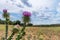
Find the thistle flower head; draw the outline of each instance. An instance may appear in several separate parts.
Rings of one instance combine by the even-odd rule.
[[[3,12],[6,13],[7,13],[7,9],[3,9]]]
[[[31,16],[31,13],[27,11],[25,11],[24,10],[23,15],[27,17]]]

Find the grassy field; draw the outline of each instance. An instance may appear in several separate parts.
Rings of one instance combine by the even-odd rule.
[[[7,25],[0,24],[0,31],[4,31],[5,30],[5,26]],[[13,27],[13,25],[9,25],[9,29],[12,29]]]
[[[60,40],[60,27],[26,27],[25,31],[26,31],[26,35],[22,38],[22,40],[28,40],[31,39],[31,40],[40,40],[40,35],[42,35],[43,36],[43,40]],[[2,24],[0,24],[0,40],[1,40],[1,37],[4,36],[4,33],[5,33],[5,25]],[[13,25],[9,25],[9,34],[11,33],[10,30],[12,30],[12,28],[15,27]],[[16,40],[14,39],[14,40]],[[15,37],[14,37],[15,38]]]

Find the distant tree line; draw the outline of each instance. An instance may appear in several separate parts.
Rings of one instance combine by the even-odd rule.
[[[18,20],[14,21],[9,20],[9,22],[8,20],[9,25],[13,25],[20,24],[18,25],[23,26],[25,24],[21,23],[22,22]],[[5,24],[7,22],[5,20],[1,20],[0,18],[0,24]],[[28,26],[33,26],[33,24],[32,23],[28,23],[27,27]]]
[[[52,24],[50,25],[33,25],[33,27],[60,27],[60,24]]]
[[[29,26],[38,27],[55,27],[60,26],[60,24],[56,24],[46,25],[34,25],[31,23],[29,23],[25,26]],[[18,25],[23,26],[25,24],[21,23],[22,22],[18,20],[14,21],[9,20],[9,22],[8,20],[9,25],[13,25],[20,24]],[[5,24],[7,22],[5,20],[1,20],[0,18],[0,24]]]
[[[0,19],[0,24],[5,24],[6,21]]]

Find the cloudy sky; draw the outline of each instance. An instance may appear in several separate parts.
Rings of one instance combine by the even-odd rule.
[[[2,16],[3,12],[2,11],[3,9],[7,9],[10,15],[10,20],[15,21],[15,20],[19,20],[22,21],[22,15],[23,11],[27,11],[31,12],[32,16],[31,14],[31,23],[35,24],[39,24],[37,25],[42,24],[60,24],[60,1],[58,0],[0,0],[0,19],[4,19]]]

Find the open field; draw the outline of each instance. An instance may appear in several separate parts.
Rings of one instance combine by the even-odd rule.
[[[26,31],[26,35],[22,38],[22,40],[28,40],[31,39],[31,40],[40,40],[41,38],[43,38],[43,40],[60,40],[60,27],[26,27],[26,30],[25,31]],[[5,32],[5,25],[0,24],[0,40],[1,40],[1,37],[3,37]],[[10,34],[13,27],[13,25],[9,25],[9,34]],[[14,38],[15,38],[15,37]],[[15,39],[14,40],[15,40]]]

